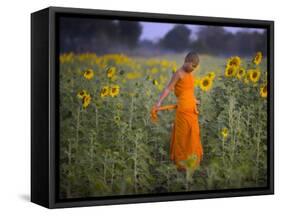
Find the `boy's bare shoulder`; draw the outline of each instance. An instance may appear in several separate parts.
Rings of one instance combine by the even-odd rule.
[[[174,75],[180,78],[183,76],[184,72],[181,68],[178,68],[174,74],[176,74]]]

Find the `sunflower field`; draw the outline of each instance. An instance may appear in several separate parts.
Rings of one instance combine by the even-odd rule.
[[[181,66],[184,55],[174,55],[149,58],[131,57],[121,54],[110,54],[99,56],[93,53],[78,54],[66,53],[60,55],[60,107],[59,180],[60,198],[73,198],[141,194],[149,194],[175,192],[262,187],[267,185],[267,60],[261,52],[253,53],[253,58],[243,58],[236,56],[221,58],[204,55],[200,55],[200,67],[195,74],[195,91],[197,99],[201,102],[198,108],[199,112],[200,134],[204,152],[203,162],[194,170],[192,161],[187,161],[188,172],[178,172],[175,166],[169,159],[169,149],[171,128],[175,114],[175,110],[159,112],[157,124],[151,121],[150,110],[157,100],[161,92],[177,68]],[[164,100],[163,105],[176,103],[176,97],[172,93]]]

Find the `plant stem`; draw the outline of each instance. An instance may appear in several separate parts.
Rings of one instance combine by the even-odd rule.
[[[71,159],[72,145],[70,140],[68,140],[68,153],[67,151],[68,159],[68,177],[69,177],[71,176],[71,171],[70,166],[71,168],[71,161],[72,163]],[[70,182],[69,178],[68,179],[67,194],[68,199],[70,196],[71,198],[71,180]]]
[[[232,144],[231,149],[231,161],[233,161],[234,157],[234,132],[233,134],[234,126],[233,119],[234,111],[233,113],[234,109],[234,98],[235,97],[231,96],[229,102],[229,110],[228,115],[229,113],[228,119],[229,119],[230,135]]]
[[[222,152],[223,164],[225,162],[224,159],[225,152],[224,149],[225,140],[226,139],[222,138]]]
[[[170,170],[168,167],[167,172],[167,189],[169,193],[170,191],[170,177],[169,179],[170,175]]]
[[[134,101],[134,97],[132,95],[131,100],[130,109],[129,124],[129,128],[131,131],[132,126],[133,112]]]
[[[92,170],[94,162],[94,150],[93,141],[93,137],[91,137],[90,140],[90,156],[91,160],[90,158],[91,164],[92,165],[90,165]]]
[[[104,170],[103,175],[104,182],[106,185],[106,167],[107,157],[107,153],[105,153],[104,157],[104,161],[103,165],[104,167],[103,172]]]
[[[241,112],[239,109],[237,120],[235,125],[237,126],[235,132],[233,136],[233,150],[232,148],[233,153],[233,157],[234,157],[237,143],[237,131],[240,130],[240,124]]]
[[[77,115],[76,130],[76,147],[78,147],[79,141],[79,137],[80,123],[80,111],[81,113],[80,107],[78,107],[77,111]]]
[[[135,193],[137,193],[137,154],[138,156],[137,146],[138,140],[136,140],[135,143],[135,148],[134,163],[134,185]]]
[[[99,125],[98,118],[98,109],[95,105],[95,122],[96,132],[98,135],[98,130],[99,126],[97,125]]]
[[[249,132],[250,128],[250,108],[248,108],[247,116],[248,114],[247,119],[247,130],[248,128],[247,132],[248,144],[250,143],[250,130]]]
[[[112,165],[111,178],[111,191],[113,194],[113,188],[114,174],[114,164],[115,166],[114,162]]]
[[[185,177],[185,186],[187,192],[189,190],[189,186],[190,174],[188,168],[185,173],[186,174]]]
[[[258,185],[259,168],[259,163],[260,147],[260,139],[261,131],[261,127],[258,123],[257,126],[259,128],[257,134],[257,146],[256,161],[256,171],[257,169],[256,178],[256,185]],[[260,119],[261,107],[261,106],[260,104],[258,111],[258,119]]]

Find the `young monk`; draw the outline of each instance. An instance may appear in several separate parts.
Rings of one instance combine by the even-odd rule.
[[[200,132],[199,128],[198,117],[197,105],[201,102],[197,100],[194,95],[194,78],[192,73],[194,73],[199,65],[199,59],[198,55],[194,52],[189,52],[186,56],[184,60],[184,64],[174,73],[171,79],[161,94],[157,102],[153,108],[156,110],[163,110],[161,104],[165,98],[169,95],[170,91],[174,91],[177,98],[176,111],[174,123],[172,129],[170,145],[170,159],[176,164],[178,171],[186,171],[186,166],[184,165],[184,161],[189,159],[189,157],[195,158],[195,166],[199,165],[203,155],[203,151],[200,139]]]

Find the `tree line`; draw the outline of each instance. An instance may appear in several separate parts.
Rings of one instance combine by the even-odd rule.
[[[61,18],[60,23],[60,52],[94,52],[98,54],[102,54],[116,52],[129,52],[136,51],[140,54],[143,52],[157,51],[161,53],[169,52],[178,53],[187,51],[191,49],[201,53],[216,55],[240,55],[244,56],[251,55],[257,51],[262,51],[266,56],[267,46],[267,36],[266,31],[262,32],[251,31],[243,31],[232,33],[226,30],[221,26],[202,26],[197,33],[197,36],[195,40],[191,38],[192,30],[185,25],[177,24],[161,38],[155,42],[148,40],[139,40],[142,33],[142,25],[138,22],[134,21],[118,20],[95,19],[87,18]]]

